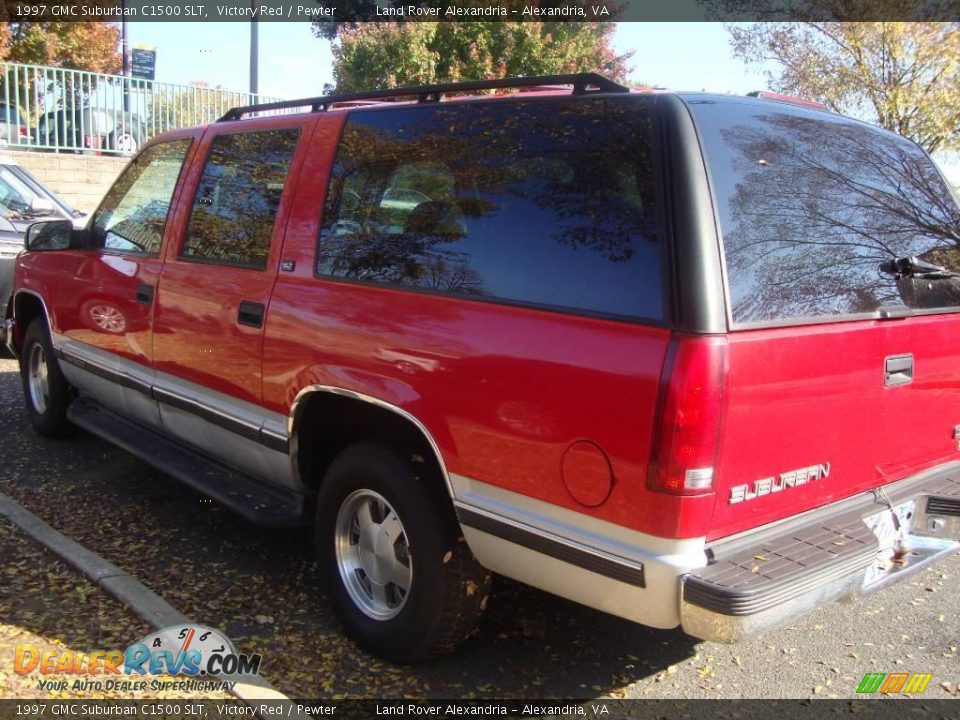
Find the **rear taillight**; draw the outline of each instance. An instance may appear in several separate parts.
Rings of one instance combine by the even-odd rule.
[[[649,469],[648,484],[651,489],[678,495],[698,495],[714,492],[714,476],[724,399],[727,340],[721,337],[675,336],[671,343],[661,382],[657,424],[658,432]]]

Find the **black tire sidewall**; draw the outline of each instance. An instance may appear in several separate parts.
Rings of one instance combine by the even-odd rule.
[[[428,646],[439,629],[436,624],[443,622],[445,595],[442,589],[450,581],[443,558],[449,552],[459,552],[455,525],[422,484],[413,471],[395,453],[375,445],[357,445],[342,453],[330,467],[319,494],[316,533],[318,559],[331,602],[349,636],[369,651],[397,662],[410,662],[430,653]],[[368,489],[378,493],[391,505],[400,518],[407,536],[413,568],[412,582],[404,607],[398,615],[388,620],[376,620],[363,613],[350,598],[339,572],[334,545],[336,518],[343,501],[357,489]]]
[[[66,417],[67,409],[72,398],[70,387],[61,371],[45,324],[41,318],[37,318],[29,325],[24,337],[23,351],[20,360],[21,377],[26,409],[31,424],[39,434],[49,437],[58,437],[66,433],[70,426]],[[29,360],[32,349],[39,344],[43,351],[48,370],[48,390],[49,394],[46,410],[42,413],[34,406],[29,385]]]

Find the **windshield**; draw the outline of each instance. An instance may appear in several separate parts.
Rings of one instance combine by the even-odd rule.
[[[697,99],[687,98],[701,134],[721,227],[732,316],[736,325],[874,313],[883,306],[902,305],[917,309],[954,308],[960,306],[960,282],[953,273],[943,272],[936,277],[882,271],[880,266],[900,258],[913,258],[949,271],[960,271],[960,214],[956,203],[930,159],[914,143],[840,117],[777,104],[740,100]]]
[[[29,213],[33,199],[38,195],[6,167],[0,167],[0,213],[9,220],[20,219]]]

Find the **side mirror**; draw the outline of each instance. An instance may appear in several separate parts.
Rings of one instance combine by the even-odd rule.
[[[43,217],[55,214],[55,207],[50,199],[38,196],[34,196],[30,204],[29,215],[36,217]]]
[[[67,220],[40,222],[32,224],[27,228],[24,245],[27,251],[48,251],[69,249],[72,245],[74,230],[72,222]]]

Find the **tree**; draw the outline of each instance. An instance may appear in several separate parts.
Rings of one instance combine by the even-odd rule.
[[[338,40],[333,47],[334,73],[338,93],[363,89],[451,81],[587,71],[596,71],[622,81],[629,72],[628,60],[632,53],[618,55],[610,46],[615,23],[531,22],[441,22],[381,23],[340,26]]]
[[[120,29],[116,23],[102,22],[11,22],[0,25],[0,61],[83,70],[95,73],[115,74],[121,70]],[[14,98],[17,105],[29,111],[28,117],[35,118],[58,102],[68,104],[80,104],[86,94],[92,93],[98,82],[95,76],[88,76],[85,81],[68,83],[66,87],[62,87],[55,76],[47,76],[45,82],[40,82],[41,73],[6,74],[0,78],[0,88],[6,81],[12,84],[7,91]],[[17,86],[12,88],[14,76]]]
[[[775,61],[777,68],[766,73],[771,87],[776,91],[820,101],[832,110],[865,119],[914,140],[929,152],[960,149],[960,23],[934,22],[807,22],[803,23],[753,23],[742,26],[728,26],[735,55],[747,62]]]
[[[99,22],[17,22],[4,24],[4,33],[0,35],[0,60],[89,71],[110,74],[119,72],[123,60],[119,51],[120,33],[117,23]]]

